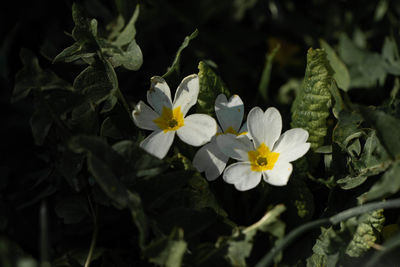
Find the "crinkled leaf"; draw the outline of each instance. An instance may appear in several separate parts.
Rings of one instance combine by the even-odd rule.
[[[307,55],[307,65],[304,80],[300,89],[292,106],[292,119],[291,126],[294,128],[298,127],[305,129],[309,132],[308,142],[310,142],[313,150],[324,144],[324,139],[327,133],[327,117],[329,116],[331,104],[331,94],[329,88],[332,84],[332,78],[333,72],[326,57],[326,53],[320,49],[313,49],[309,48]]]
[[[184,239],[184,231],[180,228],[174,228],[169,236],[162,237],[155,241],[154,241],[144,249],[143,253],[145,257],[149,258],[149,261],[159,266],[174,267],[178,267],[182,266],[183,257],[187,249],[187,243]]]
[[[345,91],[349,90],[350,82],[350,76],[348,70],[346,66],[338,56],[334,50],[325,40],[321,39],[320,40],[320,46],[325,50],[327,54],[327,58],[329,61],[331,66],[334,71],[333,77],[337,83],[338,87]]]
[[[230,93],[221,79],[212,69],[206,62],[200,61],[198,67],[199,71],[198,75],[200,84],[200,89],[198,97],[198,105],[196,111],[200,113],[214,114],[214,109],[215,101],[216,97],[220,94],[225,94],[229,99]]]
[[[192,39],[196,38],[198,34],[198,30],[197,29],[190,35],[185,37],[185,38],[183,42],[179,48],[177,52],[173,62],[171,66],[169,67],[167,71],[162,77],[166,78],[174,72],[176,72],[179,76],[180,72],[180,59],[182,51],[187,47]]]
[[[339,252],[336,250],[343,245],[343,241],[341,237],[337,235],[335,231],[331,227],[327,228],[321,227],[321,233],[312,249],[313,253],[306,261],[307,263],[307,267],[317,267],[328,266],[335,267],[339,259]]]
[[[363,215],[357,220],[356,229],[351,240],[348,244],[345,251],[346,254],[352,257],[358,257],[362,256],[365,252],[371,248],[371,247],[376,241],[385,221],[385,217],[383,215],[383,210],[377,210]]]
[[[296,208],[297,217],[304,221],[310,220],[314,213],[314,198],[312,193],[305,183],[302,179],[297,178],[295,179],[291,179],[288,190],[290,195],[291,195],[291,199],[290,203]]]

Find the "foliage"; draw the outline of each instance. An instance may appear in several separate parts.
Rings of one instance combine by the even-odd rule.
[[[0,167],[0,266],[265,266],[265,257],[278,266],[392,266],[399,261],[399,242],[400,150],[400,73],[399,38],[395,33],[399,31],[400,4],[394,1],[307,1],[303,3],[291,0],[277,1],[124,1],[85,0],[74,3],[65,2],[60,8],[50,1],[40,1],[31,7],[18,2],[18,16],[6,20],[7,31],[0,48],[1,94],[3,140]],[[290,126],[308,130],[311,149],[306,157],[293,162],[293,170],[287,187],[277,187],[263,183],[248,192],[238,192],[221,178],[208,182],[190,163],[197,149],[176,140],[164,160],[156,159],[139,147],[147,133],[135,126],[131,113],[135,105],[145,99],[151,76],[162,76],[173,89],[184,76],[196,72],[201,83],[197,103],[189,112],[207,113],[215,118],[215,99],[220,94],[241,96],[247,113],[253,106],[278,108],[283,116],[283,132]]]

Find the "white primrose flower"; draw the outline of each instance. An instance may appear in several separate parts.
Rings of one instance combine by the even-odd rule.
[[[281,115],[277,109],[272,107],[263,112],[259,107],[255,107],[248,113],[247,125],[253,142],[246,136],[225,135],[217,137],[217,141],[220,148],[226,155],[240,161],[229,166],[224,170],[223,179],[228,183],[233,184],[237,190],[243,191],[251,189],[257,186],[261,180],[261,176],[269,184],[277,186],[282,186],[286,185],[293,168],[291,162],[301,157],[306,154],[310,147],[310,143],[306,142],[308,138],[308,133],[306,130],[299,128],[290,129],[281,135],[282,123]]]
[[[142,101],[139,102],[132,113],[135,124],[140,128],[148,130],[153,130],[153,132],[139,144],[142,148],[151,154],[161,159],[164,158],[171,146],[176,133],[183,142],[193,146],[200,146],[208,142],[216,134],[217,128],[216,122],[212,117],[205,114],[193,114],[185,117],[190,108],[196,103],[199,91],[199,79],[195,73],[184,78],[178,87],[175,94],[174,100],[172,103],[170,89],[166,82],[162,77],[156,76],[151,78],[151,87],[147,93],[147,100],[153,110]]]
[[[226,96],[223,93],[217,96],[215,103],[215,112],[219,123],[221,127],[218,126],[217,134],[211,140],[211,142],[205,145],[200,149],[196,153],[193,160],[193,166],[200,172],[205,172],[206,178],[210,181],[214,180],[221,175],[229,158],[219,148],[216,141],[216,136],[228,134],[232,134],[236,136],[244,134],[247,134],[247,128],[245,123],[241,128],[244,112],[244,106],[241,98],[237,95],[233,95],[228,101]]]

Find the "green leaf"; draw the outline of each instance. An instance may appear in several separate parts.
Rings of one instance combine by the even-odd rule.
[[[388,1],[386,0],[380,0],[377,5],[375,9],[374,20],[376,22],[380,21],[386,15],[389,5]]]
[[[382,49],[382,56],[385,61],[385,68],[388,73],[395,75],[400,75],[400,59],[399,52],[397,46],[397,45],[394,39],[389,37],[386,37]]]
[[[249,257],[253,247],[253,240],[255,236],[258,231],[267,232],[271,234],[278,239],[278,240],[284,236],[285,224],[279,220],[279,216],[286,208],[282,205],[277,205],[272,209],[265,214],[261,219],[252,225],[248,227],[242,228],[236,228],[231,237],[222,237],[217,241],[216,246],[217,248],[222,247],[227,247],[227,251],[226,258],[228,259],[232,266],[247,266],[246,262],[246,258]]]
[[[74,108],[71,113],[71,118],[67,122],[67,124],[72,131],[76,133],[83,134],[96,134],[98,130],[98,126],[99,124],[98,119],[98,115],[94,107],[89,103],[85,102],[80,105]]]
[[[387,151],[394,160],[400,160],[400,120],[384,112],[379,110],[375,110],[370,108],[360,107],[360,111],[366,122],[368,122],[376,131],[380,141],[383,144]]]
[[[118,46],[121,47],[130,43],[135,40],[136,33],[136,29],[135,24],[139,16],[140,7],[138,4],[131,18],[123,30],[117,37],[115,41],[112,43]]]
[[[340,58],[348,65],[352,65],[361,63],[365,56],[365,51],[362,49],[356,46],[350,38],[345,34],[341,34],[339,40],[339,45],[338,50]]]
[[[87,205],[87,200],[83,196],[77,195],[72,195],[65,198],[60,199],[56,202],[55,207],[55,211],[57,215],[63,219],[65,224],[70,224],[77,223],[81,221],[90,214],[89,209]]]
[[[333,141],[339,145],[343,150],[347,152],[349,144],[355,139],[363,135],[364,133],[360,126],[363,121],[362,116],[358,113],[345,110],[339,113],[338,122],[333,131]]]
[[[290,203],[295,207],[297,216],[302,220],[300,221],[305,221],[309,220],[313,216],[315,207],[314,202],[314,198],[312,193],[304,181],[300,177],[295,179],[291,179],[290,183],[288,187],[289,193],[291,197]]]
[[[349,67],[349,71],[351,79],[350,88],[357,87],[363,87],[367,88],[376,86],[378,81],[381,86],[385,80],[387,73],[385,69],[385,62],[381,55],[377,53],[367,51],[367,50],[357,47],[349,37],[345,34],[341,34],[339,41],[339,53],[340,57]]]
[[[65,81],[60,78],[55,74],[48,70],[44,70],[40,67],[39,62],[33,52],[27,49],[21,49],[20,53],[20,57],[22,62],[24,66],[16,75],[15,80],[15,86],[13,92],[12,101],[14,102],[19,100],[25,97],[33,90],[38,90],[45,91],[43,90],[61,89],[72,90],[72,87]]]
[[[46,107],[41,105],[37,105],[35,110],[30,120],[30,123],[35,144],[39,146],[43,144],[45,139],[48,134],[51,127],[53,123],[53,119],[49,111]]]
[[[93,64],[89,66],[78,75],[75,80],[73,85],[75,89],[85,95],[89,101],[97,105],[110,97],[118,87],[118,81],[116,77],[115,73],[111,65],[108,61],[104,60],[96,60]]]
[[[97,21],[94,19],[89,19],[83,7],[79,4],[73,2],[72,9],[72,16],[75,26],[72,31],[72,36],[76,42],[69,47],[65,49],[59,54],[54,58],[53,62],[58,62],[62,61],[67,62],[71,62],[76,60],[81,59],[87,62],[90,62],[92,58],[96,55],[96,51],[100,50],[99,41],[97,37]]]
[[[138,70],[141,66],[143,62],[143,57],[142,52],[135,39],[136,31],[135,24],[138,18],[140,8],[138,4],[130,20],[123,30],[112,43],[118,49],[113,49],[113,55],[110,59],[110,61],[113,65],[115,67],[122,65],[129,70]]]
[[[110,58],[110,61],[114,67],[117,67],[121,65],[125,68],[129,70],[137,70],[142,66],[143,62],[143,58],[142,51],[134,39],[127,47],[125,51],[121,50],[119,51],[121,52],[115,52],[112,58]]]
[[[331,104],[331,94],[329,88],[332,84],[332,78],[333,72],[326,57],[326,53],[320,49],[313,49],[309,48],[307,56],[307,65],[304,80],[300,89],[292,106],[292,119],[291,126],[294,128],[298,127],[307,130],[309,133],[308,143],[309,141],[313,150],[324,144],[324,139],[327,133],[327,117],[329,116]]]
[[[180,72],[180,59],[182,51],[189,45],[190,41],[197,37],[198,33],[198,32],[197,28],[190,36],[186,36],[183,42],[179,48],[173,61],[172,65],[168,68],[167,72],[163,75],[161,76],[164,78],[168,77],[170,75],[174,72],[176,72],[179,76]]]
[[[197,105],[196,111],[200,113],[214,114],[214,109],[215,101],[216,97],[220,94],[225,94],[229,99],[230,93],[221,79],[212,69],[208,64],[200,60],[198,67],[199,71],[198,75],[199,77],[200,89],[197,102],[198,102],[198,107]]]
[[[75,26],[72,32],[72,36],[76,42],[62,51],[61,53],[54,58],[54,62],[64,61],[65,62],[71,62],[80,59],[91,65],[97,57],[101,57],[103,61],[111,62],[112,67],[122,66],[130,70],[138,70],[141,66],[143,62],[143,58],[141,50],[135,40],[136,30],[135,26],[139,13],[139,4],[129,22],[121,32],[114,32],[111,37],[116,39],[114,41],[108,40],[98,37],[97,32],[97,21],[94,19],[89,19],[84,9],[81,5],[74,3],[72,9],[72,13]]]
[[[338,87],[345,91],[348,91],[350,84],[350,75],[348,70],[346,66],[342,61],[337,55],[333,48],[325,41],[325,40],[321,39],[319,40],[320,44],[321,48],[322,48],[326,51],[327,55],[327,59],[329,60],[331,66],[334,71],[333,77],[337,83]]]
[[[335,267],[339,259],[339,253],[337,252],[340,247],[342,247],[344,242],[342,238],[334,231],[332,227],[327,228],[321,227],[321,233],[312,249],[313,253],[306,261],[307,263],[307,267],[321,267],[330,266]]]
[[[371,248],[371,247],[376,241],[385,221],[385,217],[383,215],[383,209],[375,211],[363,215],[357,220],[356,225],[356,229],[351,240],[346,248],[345,253],[351,257],[358,257],[362,256],[365,252]]]
[[[390,165],[391,161],[385,149],[384,149],[376,135],[375,131],[370,131],[370,133],[368,134],[362,151],[360,157],[357,156],[361,153],[351,154],[352,145],[348,146],[348,152],[351,156],[349,164],[352,168],[351,173],[344,178],[338,180],[337,182],[341,187],[341,188],[346,190],[355,188],[365,182],[368,177],[371,176],[376,175],[386,170]],[[354,144],[360,144],[359,139],[355,139]]]
[[[178,267],[182,266],[183,257],[187,249],[187,243],[184,239],[184,234],[183,230],[179,228],[174,228],[169,236],[163,237],[153,242],[145,248],[143,252],[144,256],[148,258],[150,262],[155,264],[159,266],[174,267]]]
[[[147,219],[143,209],[140,196],[135,192],[133,192],[126,187],[118,178],[123,176],[132,175],[133,170],[132,170],[123,157],[114,150],[102,139],[98,137],[81,135],[73,138],[70,143],[71,149],[78,153],[86,152],[87,158],[88,170],[107,196],[115,202],[119,208],[129,208],[135,223],[139,231],[139,245],[143,247],[146,239],[148,230]]]
[[[392,167],[383,174],[379,181],[372,186],[369,191],[365,193],[358,197],[359,203],[364,203],[373,200],[378,199],[392,195],[400,191],[400,175],[399,177],[400,169],[400,163],[398,160]]]

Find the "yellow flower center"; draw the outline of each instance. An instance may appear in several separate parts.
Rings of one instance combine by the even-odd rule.
[[[175,131],[177,130],[184,125],[184,121],[183,114],[180,109],[180,105],[174,109],[173,110],[164,106],[163,107],[160,117],[152,121],[161,129],[165,132],[171,131]]]
[[[248,153],[248,157],[251,164],[251,170],[259,172],[273,169],[274,166],[279,157],[279,153],[275,152],[271,152],[269,148],[263,143],[255,150],[249,151]]]
[[[217,135],[228,134],[228,133],[236,135],[236,136],[243,135],[247,134],[247,132],[238,133],[236,130],[235,131],[231,125],[230,127],[229,127],[224,131],[226,132],[220,133],[215,134]]]

